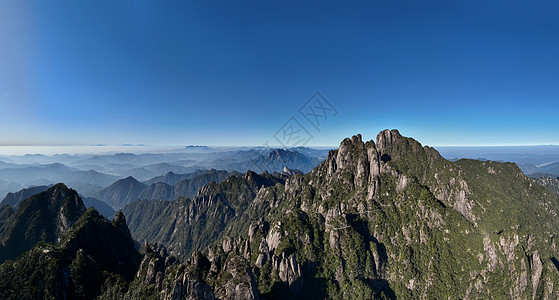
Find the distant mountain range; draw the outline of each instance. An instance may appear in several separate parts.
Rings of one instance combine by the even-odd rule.
[[[436,147],[444,157],[452,161],[462,158],[474,159],[483,161],[514,162],[520,167],[525,174],[534,177],[538,177],[538,174],[546,174],[559,176],[559,146],[553,145],[544,145],[540,146],[511,146],[479,147]]]
[[[259,173],[266,171],[271,172],[281,172],[285,166],[292,169],[298,169],[304,172],[308,172],[318,165],[322,160],[319,158],[312,157],[294,151],[281,149],[266,149],[264,150],[251,150],[238,153],[236,158],[226,157],[215,160],[211,164],[217,166],[214,168],[232,171],[245,172],[249,170]],[[240,157],[241,161],[237,162]]]
[[[191,173],[183,174],[178,174],[171,172],[169,172],[162,176],[157,176],[143,182],[145,184],[151,184],[159,182],[165,183],[169,185],[174,185],[181,181],[182,181],[196,177],[207,175],[217,177],[224,176],[228,177],[228,172],[223,170],[219,171],[214,169],[210,169],[208,170],[197,170]],[[239,172],[231,172],[236,174]],[[219,180],[215,180],[216,182]]]
[[[143,154],[121,153],[106,155],[56,155],[50,156],[40,155],[6,156],[0,157],[0,196],[32,186],[55,184],[62,181],[68,186],[79,190],[81,194],[90,197],[98,197],[98,192],[112,184],[117,180],[129,177],[133,177],[140,182],[152,179],[148,184],[157,183],[152,178],[162,176],[170,172],[177,174],[186,174],[207,169],[218,169],[230,172],[244,172],[251,170],[258,172],[281,172],[284,167],[308,172],[323,160],[327,151],[302,147],[289,149],[279,149],[265,148],[237,150],[219,150],[193,146],[192,150],[173,153],[149,153]],[[168,184],[175,185],[178,181],[171,183],[161,181]]]
[[[518,164],[525,174],[531,177],[536,178],[541,177],[552,176],[559,177],[559,162],[552,162],[554,163],[540,164],[542,165],[524,164]]]

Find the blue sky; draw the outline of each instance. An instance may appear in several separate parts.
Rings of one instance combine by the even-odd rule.
[[[167,145],[248,145],[277,144],[274,134],[293,116],[312,136],[307,145],[336,145],[345,137],[358,133],[371,140],[384,128],[394,128],[429,145],[504,145],[559,144],[559,1],[522,2],[512,1],[145,1],[31,1],[4,0],[0,5],[0,145],[57,145],[126,144]],[[338,112],[314,128],[298,111],[316,91],[320,91]]]

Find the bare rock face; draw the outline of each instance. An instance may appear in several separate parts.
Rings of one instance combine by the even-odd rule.
[[[302,276],[301,269],[295,258],[293,254],[287,257],[283,252],[281,258],[273,257],[272,265],[278,270],[279,275],[280,279],[288,285],[290,290],[294,295],[299,296],[304,287],[304,280]]]
[[[195,299],[214,300],[215,296],[213,291],[209,285],[203,279],[203,274],[208,272],[210,268],[210,262],[205,256],[198,252],[195,252],[191,259],[186,265],[180,265],[175,262],[169,265],[159,265],[160,269],[159,274],[165,273],[164,276],[157,276],[157,280],[161,280],[163,282],[156,282],[156,289],[160,291],[160,298],[165,300],[184,299]],[[150,260],[157,260],[162,261],[158,255]],[[145,274],[141,268],[138,274]],[[145,257],[152,257],[150,254]],[[148,271],[148,277],[150,272]]]
[[[164,246],[158,244],[152,245],[145,243],[140,250],[145,254],[141,262],[137,273],[136,274],[136,280],[142,282],[142,284],[147,285],[154,284],[159,291],[162,287],[163,279],[166,269],[172,266],[176,266],[178,262],[173,256],[169,256]]]
[[[161,299],[168,300],[193,299],[214,300],[215,298],[214,294],[211,288],[204,282],[200,280],[190,277],[187,273],[183,273],[182,278],[180,276],[175,279],[172,284],[170,290],[165,290],[161,292]]]
[[[386,153],[392,146],[393,145],[398,144],[402,138],[402,137],[398,130],[389,130],[387,129],[382,131],[377,135],[376,142],[377,149],[382,153]]]
[[[185,275],[183,281],[183,286],[184,290],[183,294],[184,298],[189,299],[195,299],[214,300],[215,298],[214,294],[211,288],[204,282],[198,280],[194,280],[189,278]],[[181,299],[183,298],[178,298]]]
[[[536,291],[542,274],[543,269],[543,265],[541,261],[539,256],[538,251],[534,251],[533,255],[533,259],[532,266],[533,264],[532,277],[531,275],[532,281],[532,287],[533,291]],[[533,299],[537,298],[536,297],[536,293],[533,293]]]
[[[234,246],[233,244],[233,240],[229,237],[225,237],[223,240],[222,247],[224,252],[227,253],[231,252],[232,251]]]
[[[223,271],[226,274],[230,274],[231,278],[225,282],[223,286],[216,288],[216,294],[218,298],[231,299],[236,299],[240,300],[245,299],[259,299],[259,293],[257,289],[255,277],[250,268],[250,262],[243,258],[238,256],[234,256],[227,261]]]

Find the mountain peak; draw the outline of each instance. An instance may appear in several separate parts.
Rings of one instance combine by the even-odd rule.
[[[129,176],[121,180],[123,181],[130,182],[128,181],[136,182],[140,182],[132,176]]]
[[[392,130],[386,129],[382,131],[377,135],[376,142],[377,148],[379,148],[382,152],[382,150],[387,149],[399,142],[403,137],[402,136],[399,132],[398,130],[394,129]]]
[[[75,190],[69,189],[66,185],[59,183],[45,191],[34,195],[22,201],[19,205],[17,210],[7,219],[2,227],[3,234],[0,246],[0,262],[4,259],[13,259],[23,252],[29,249],[36,243],[40,241],[51,242],[57,242],[60,237],[70,229],[70,228],[86,210],[81,198]]]

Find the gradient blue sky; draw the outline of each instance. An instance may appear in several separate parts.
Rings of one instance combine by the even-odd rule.
[[[315,91],[320,90],[338,111],[338,115],[321,124],[320,131],[308,126],[314,137],[308,145],[336,145],[345,137],[359,132],[368,140],[385,128],[394,128],[429,145],[500,145],[559,144],[559,1],[553,1],[245,1],[37,1],[2,0],[0,6],[0,145],[61,145],[120,144],[175,145],[196,144],[219,145],[261,145],[267,141],[274,145],[273,134],[292,116],[298,116],[298,110]]]

